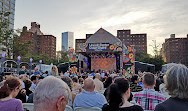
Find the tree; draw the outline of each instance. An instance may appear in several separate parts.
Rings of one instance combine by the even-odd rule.
[[[8,58],[11,58],[11,53],[13,48],[11,47],[13,47],[13,43],[12,39],[14,34],[13,35],[14,31],[14,30],[9,27],[9,22],[7,18],[10,14],[10,12],[1,12],[0,15],[0,45],[1,49],[0,50],[6,51],[7,53]]]
[[[158,55],[151,58],[151,63],[155,65],[155,71],[161,71],[162,65],[164,65],[164,60],[163,62],[162,56]]]
[[[159,43],[157,46],[156,40],[151,40],[153,41],[153,45],[150,45],[153,49],[154,56],[159,56]]]
[[[49,60],[47,55],[40,55],[32,54],[28,54],[30,55],[26,55],[21,58],[21,62],[22,61],[28,62],[27,61],[29,62],[31,57],[33,60],[32,62],[37,63],[39,63],[39,60],[42,60],[42,63],[46,64]]]
[[[17,33],[21,34],[20,33],[20,31],[18,30],[15,31],[18,32],[14,34],[13,43],[13,58],[16,59],[18,55],[19,56],[22,56],[20,57],[26,56],[27,53],[28,55],[29,49],[30,51],[29,46],[32,42],[31,41],[27,41],[26,43],[20,41],[19,37]]]
[[[161,71],[162,66],[164,63],[163,58],[162,60],[162,56],[158,55],[152,56],[148,54],[138,53],[136,55],[136,61],[147,63],[156,65],[155,66],[155,70],[156,72]]]

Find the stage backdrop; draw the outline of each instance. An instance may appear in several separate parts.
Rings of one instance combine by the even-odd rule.
[[[91,58],[91,70],[92,72],[95,68],[95,71],[98,71],[100,68],[100,70],[104,70],[107,71],[105,70],[110,71],[108,70],[112,71],[116,70],[116,58]]]

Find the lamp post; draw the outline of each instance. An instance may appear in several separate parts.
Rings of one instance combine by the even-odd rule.
[[[17,73],[19,73],[20,63],[20,61],[21,57],[19,56],[17,57],[18,61],[17,63],[18,63],[17,67],[18,65],[17,69]]]
[[[1,58],[2,56],[1,61],[1,73],[4,72],[4,63],[3,63],[5,58],[5,54],[1,54]]]
[[[39,60],[40,66],[40,72],[43,72],[41,70],[41,66],[42,60]]]
[[[31,57],[30,60],[30,69],[29,73],[31,74],[32,64],[33,59]]]

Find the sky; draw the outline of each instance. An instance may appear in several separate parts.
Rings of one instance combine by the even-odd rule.
[[[61,50],[61,33],[67,31],[74,32],[74,38],[77,39],[81,38],[85,38],[85,34],[95,33],[101,27],[113,34],[115,36],[117,36],[117,30],[127,29],[131,29],[131,33],[147,33],[148,54],[153,54],[152,47],[154,45],[153,40],[156,40],[157,45],[161,46],[165,39],[170,37],[170,34],[176,34],[176,38],[182,37],[186,37],[188,29],[188,0],[52,0],[16,0],[15,15],[15,29],[20,29],[24,26],[30,27],[31,22],[35,22],[39,23],[41,27],[41,31],[45,34],[50,34],[55,36],[57,41],[57,50]]]

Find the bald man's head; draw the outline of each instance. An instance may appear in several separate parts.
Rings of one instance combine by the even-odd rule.
[[[87,91],[94,91],[95,87],[93,79],[89,78],[87,78],[86,80],[85,78],[84,85],[84,89]]]

